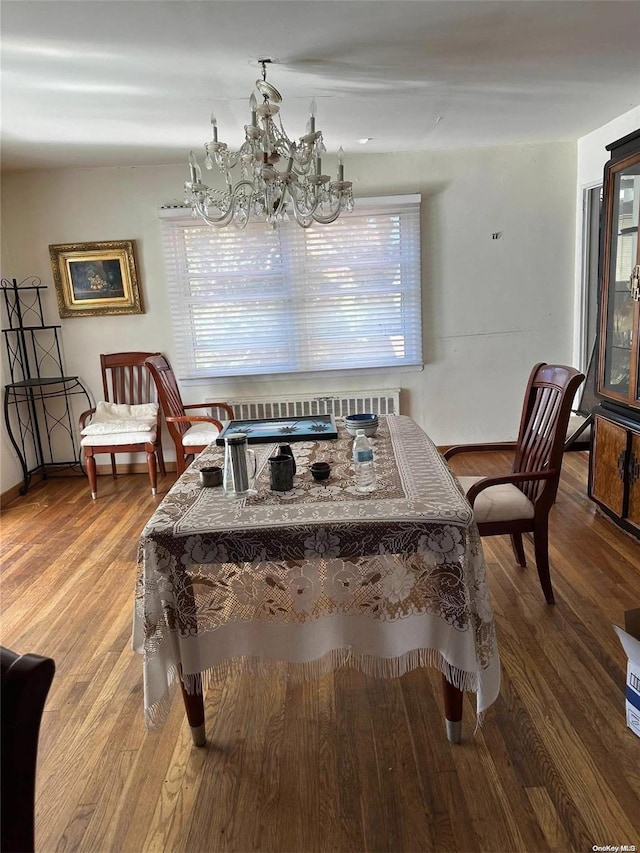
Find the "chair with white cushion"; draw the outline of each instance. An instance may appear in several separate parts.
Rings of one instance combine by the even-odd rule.
[[[547,603],[554,604],[554,595],[550,577],[548,549],[548,517],[557,494],[563,457],[565,437],[573,400],[584,375],[571,367],[541,363],[534,366],[527,385],[517,442],[464,445],[450,447],[443,456],[447,459],[464,452],[515,451],[514,461],[510,473],[500,477],[462,476],[458,479],[473,509],[480,536],[510,535],[515,556],[520,566],[526,565],[522,534],[528,532],[533,534],[536,563],[541,584]]]
[[[223,402],[198,403],[185,405],[182,400],[174,373],[168,360],[162,355],[157,354],[146,359],[146,364],[153,378],[169,432],[175,446],[177,470],[178,475],[182,474],[195,455],[203,450],[216,439],[223,428],[222,422],[212,416],[187,414],[186,409],[218,409],[224,411],[229,418],[233,418],[233,410],[229,405]]]
[[[100,355],[103,384],[104,400],[99,401],[95,408],[83,413],[80,417],[81,445],[85,458],[87,472],[93,500],[97,498],[97,476],[95,455],[109,453],[111,457],[112,476],[117,477],[115,454],[142,452],[146,453],[152,495],[157,493],[157,468],[158,464],[163,475],[166,473],[162,451],[160,414],[155,387],[145,362],[148,357],[156,354],[147,352],[125,352]]]

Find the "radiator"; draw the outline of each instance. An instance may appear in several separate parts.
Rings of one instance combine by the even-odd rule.
[[[399,414],[399,403],[400,389],[384,389],[358,392],[347,392],[340,396],[326,395],[300,395],[239,398],[227,401],[232,408],[236,419],[260,419],[280,417],[296,417],[306,415],[331,414],[335,416],[343,416],[349,414],[368,412],[379,414]]]

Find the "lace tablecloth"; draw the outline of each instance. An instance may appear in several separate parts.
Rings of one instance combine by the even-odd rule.
[[[495,699],[499,690],[499,661],[482,549],[471,509],[433,443],[419,426],[406,416],[381,417],[377,435],[372,439],[378,480],[376,492],[361,495],[354,489],[351,456],[352,440],[338,419],[338,440],[292,443],[297,469],[292,491],[280,493],[270,491],[267,459],[278,445],[254,445],[258,460],[257,495],[236,502],[225,498],[221,488],[201,488],[198,468],[222,463],[222,449],[211,444],[178,480],[144,528],[140,541],[133,646],[144,655],[145,718],[150,727],[161,723],[167,711],[171,685],[180,674],[188,690],[194,689],[194,675],[218,679],[241,661],[266,669],[270,661],[287,661],[293,677],[310,678],[344,664],[377,676],[394,677],[421,665],[437,666],[457,688],[476,692],[479,716]],[[307,466],[319,459],[333,463],[330,480],[314,482]]]

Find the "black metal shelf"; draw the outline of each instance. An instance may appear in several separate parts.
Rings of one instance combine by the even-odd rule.
[[[60,337],[61,325],[45,324],[40,293],[47,288],[36,278],[29,278],[18,284],[16,280],[1,279],[0,286],[3,293],[9,326],[3,329],[11,381],[4,388],[4,415],[8,436],[18,456],[22,470],[23,482],[19,493],[26,494],[34,473],[40,473],[46,477],[49,472],[62,468],[71,468],[83,473],[80,457],[80,445],[76,435],[72,410],[72,399],[78,395],[86,401],[86,408],[92,408],[91,397],[79,377],[66,375],[64,371]]]
[[[21,328],[22,331],[38,331],[54,329],[59,329],[62,327],[59,325],[44,325],[32,326],[23,325]],[[17,329],[9,327],[10,328],[2,329],[3,333],[11,331],[17,331]]]
[[[38,387],[56,384],[67,384],[78,380],[78,376],[62,376],[60,377],[52,377],[32,379],[28,379],[13,383],[6,386],[14,389],[30,387]]]

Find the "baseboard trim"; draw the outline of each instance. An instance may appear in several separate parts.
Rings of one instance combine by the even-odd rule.
[[[5,506],[18,498],[23,496],[21,490],[24,485],[23,480],[0,494],[0,507]],[[32,475],[29,488],[45,479],[42,473],[37,472]]]
[[[489,448],[491,445],[495,445],[499,452],[510,452],[511,449],[515,450],[517,445],[515,441],[508,440],[504,442],[477,442],[479,443],[486,444]],[[458,444],[448,444],[444,445],[437,445],[437,450],[443,454],[451,448],[451,447],[458,446]],[[513,446],[508,451],[502,450],[501,445],[506,443],[510,444]],[[461,443],[463,447],[465,444],[470,444],[475,442],[465,442]]]
[[[80,472],[79,468],[73,469],[66,467],[62,467],[56,471],[47,470],[47,476],[41,471],[32,472],[29,484],[29,490],[39,483],[48,479],[63,477],[70,477],[87,476]],[[118,475],[135,474],[148,474],[148,469],[146,463],[122,463],[116,465],[116,471]],[[0,508],[23,496],[21,492],[24,483],[21,481],[0,494]],[[96,466],[97,476],[112,476],[111,464],[100,464]],[[175,473],[177,469],[176,462],[165,462],[165,467],[168,474]]]

